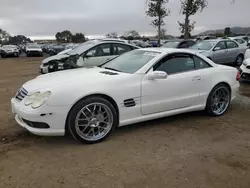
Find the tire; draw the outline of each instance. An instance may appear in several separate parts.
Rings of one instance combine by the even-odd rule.
[[[27,57],[31,56],[27,53],[26,56]]]
[[[2,58],[6,58],[7,56],[4,54],[1,55]]]
[[[240,67],[242,64],[244,60],[244,55],[241,54],[237,56],[235,62],[234,61],[234,66]]]
[[[69,113],[67,121],[66,128],[73,137],[80,142],[88,144],[92,144],[100,142],[106,139],[112,132],[118,124],[118,116],[116,111],[114,107],[110,102],[105,99],[101,97],[89,97],[84,99],[83,99],[76,103],[73,107]],[[77,126],[75,122],[81,123],[81,126]],[[101,114],[104,110],[106,113]],[[109,122],[104,123],[107,119]],[[106,118],[103,114],[107,114]],[[99,132],[100,133],[96,135],[94,134]]]
[[[216,85],[211,91],[209,95],[207,100],[206,107],[205,111],[210,115],[215,117],[218,116],[222,116],[228,109],[230,105],[231,99],[231,91],[229,87],[225,84],[221,83],[221,84]],[[215,112],[215,111],[214,107],[218,107],[218,104],[219,102],[222,103],[222,100],[219,100],[219,97],[215,97],[216,93],[217,95],[219,90],[224,91],[226,93],[227,93],[226,101],[224,105],[226,105],[221,107],[222,108],[220,112]]]

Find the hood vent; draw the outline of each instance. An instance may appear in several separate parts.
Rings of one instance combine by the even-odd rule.
[[[102,71],[99,73],[110,75],[117,75],[119,74],[114,72],[108,71]]]
[[[136,105],[135,100],[133,98],[129,99],[124,100],[124,102],[123,102],[125,107],[132,107]]]

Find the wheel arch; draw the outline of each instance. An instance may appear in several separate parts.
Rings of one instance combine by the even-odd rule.
[[[242,56],[244,60],[244,54],[243,53],[239,53],[238,57],[239,56]]]
[[[113,98],[106,94],[98,93],[94,93],[96,94],[90,94],[83,97],[78,100],[73,104],[68,113],[67,116],[65,123],[65,128],[66,132],[68,131],[67,128],[68,130],[67,126],[69,115],[71,111],[76,105],[79,102],[87,98],[92,97],[100,97],[105,99],[111,103],[115,109],[115,110],[117,114],[117,126],[119,123],[119,110],[118,106],[116,102]]]
[[[206,103],[209,97],[209,95],[214,88],[219,85],[222,84],[226,85],[229,89],[231,94],[232,90],[232,89],[230,85],[230,84],[225,81],[220,81],[222,82],[217,83],[214,85],[213,86],[210,90],[210,91],[207,96]]]

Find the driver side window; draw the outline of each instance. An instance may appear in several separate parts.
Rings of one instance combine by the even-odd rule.
[[[180,54],[176,55],[171,55],[164,58],[152,68],[155,71],[163,71],[170,75],[170,74],[174,74],[183,72],[195,70],[195,63],[192,57],[188,55],[184,54]]]
[[[99,45],[98,45],[95,47],[91,49],[87,52],[86,56],[91,57],[96,57],[105,56],[109,56],[111,55],[110,50],[110,44],[101,44]]]

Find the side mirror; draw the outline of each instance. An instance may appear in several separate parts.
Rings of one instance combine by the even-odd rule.
[[[151,80],[160,79],[166,79],[167,77],[168,76],[166,72],[162,71],[153,71],[155,72],[151,72],[148,74],[148,78]]]
[[[220,47],[215,47],[213,51],[215,51],[220,50]]]

